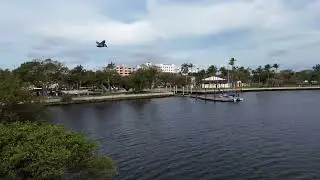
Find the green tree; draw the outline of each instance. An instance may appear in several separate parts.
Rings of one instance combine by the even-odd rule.
[[[82,65],[78,65],[76,66],[72,69],[70,71],[70,82],[68,83],[72,84],[72,87],[78,89],[81,87],[83,82],[85,81],[86,71]]]
[[[184,74],[188,74],[190,72],[190,68],[191,68],[194,66],[190,63],[183,63],[181,66],[181,73]]]
[[[61,64],[60,62],[51,60],[52,59],[47,59],[43,60],[35,60],[21,64],[18,68],[13,71],[17,76],[25,82],[28,82],[37,87],[42,87],[45,91],[50,85],[62,83],[65,79],[65,74],[67,73],[68,69]]]
[[[320,73],[320,64],[318,64],[312,67],[312,68],[314,72]]]
[[[26,82],[19,79],[17,75],[8,71],[0,71],[0,164],[0,179],[56,179],[73,174],[79,174],[86,179],[98,179],[96,178],[109,179],[115,175],[115,166],[108,156],[98,157],[94,155],[97,148],[97,143],[84,138],[82,134],[66,130],[59,126],[44,123],[45,119],[41,114],[45,108],[29,93]],[[39,111],[38,107],[44,108]]]
[[[150,69],[140,69],[137,71],[130,75],[132,76],[131,77],[130,80],[131,80],[134,87],[134,91],[136,92],[140,92],[144,90],[146,87],[147,89],[149,84],[150,84],[148,80],[149,80],[148,77],[148,70]]]
[[[231,78],[231,83],[234,84],[234,80],[235,76],[234,78],[235,73],[234,75],[235,69],[235,65],[236,59],[232,57],[229,61],[229,65],[231,66],[231,70],[230,75],[231,73],[231,77],[230,80]]]
[[[268,87],[269,85],[269,81],[271,73],[271,68],[273,67],[269,64],[266,64],[264,67],[265,76],[266,76],[265,82]]]
[[[199,87],[201,87],[202,80],[208,76],[207,73],[208,75],[208,69],[206,73],[206,70],[203,69],[201,70],[196,73],[192,73],[191,76],[195,77],[196,86]]]
[[[218,68],[216,66],[212,65],[210,66],[209,66],[206,72],[207,76],[215,76],[218,70]]]
[[[259,86],[261,86],[261,84],[263,77],[263,70],[262,66],[260,66],[255,70],[253,71],[254,77],[255,80],[258,81]]]
[[[223,78],[227,78],[228,74],[228,71],[226,67],[220,67],[219,70],[220,73]]]
[[[116,67],[114,62],[110,62],[110,64],[109,62],[106,68],[106,69],[110,69],[111,70],[115,69],[115,67]]]
[[[229,65],[233,68],[235,64],[236,60],[236,59],[232,57],[229,61]]]
[[[39,100],[32,96],[28,88],[28,83],[23,82],[16,76],[10,72],[4,72],[0,77],[0,122],[5,123],[5,122],[26,121],[37,121],[42,119],[46,115],[45,111],[45,107],[39,102]]]
[[[0,178],[17,179],[58,179],[68,175],[78,173],[84,178],[89,179],[111,179],[116,173],[115,165],[108,156],[100,157],[95,156],[93,152],[97,151],[97,143],[87,139],[82,134],[67,130],[62,127],[45,123],[27,123],[15,122],[17,123],[5,124],[0,124]]]
[[[273,64],[272,68],[274,68],[276,73],[277,73],[280,66],[279,64]]]
[[[120,87],[124,88],[126,91],[130,91],[128,90],[133,89],[135,88],[135,85],[133,81],[133,75],[129,75],[131,76],[125,76],[121,78]]]

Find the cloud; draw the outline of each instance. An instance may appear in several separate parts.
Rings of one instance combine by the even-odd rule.
[[[109,0],[74,0],[64,1],[60,0],[50,1],[31,0],[27,2],[14,0],[5,2],[0,8],[0,22],[3,26],[0,30],[0,56],[7,58],[20,58],[22,59],[8,62],[1,62],[1,64],[7,63],[7,68],[28,58],[46,57],[62,59],[66,64],[85,63],[92,66],[104,65],[106,61],[112,60],[120,63],[134,65],[147,59],[151,59],[156,62],[161,62],[181,64],[185,61],[190,61],[199,66],[206,66],[212,64],[224,64],[232,56],[237,58],[242,65],[251,66],[277,61],[282,64],[288,64],[288,67],[294,64],[309,66],[316,62],[317,53],[320,49],[320,24],[317,19],[320,15],[320,0],[301,1],[297,0],[203,0],[196,1],[168,0],[138,0],[133,2],[124,0],[115,1]],[[95,41],[103,39],[107,41],[109,48],[104,50],[95,48]]]

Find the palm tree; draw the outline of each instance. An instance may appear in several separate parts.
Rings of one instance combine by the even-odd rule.
[[[215,76],[218,70],[216,66],[212,65],[210,66],[209,66],[206,72],[206,74],[211,76]]]
[[[312,67],[314,72],[320,72],[320,64],[318,64]]]
[[[189,72],[189,70],[190,64],[186,63],[183,63],[181,66],[181,73],[184,74],[188,74]]]
[[[261,66],[260,66],[254,71],[257,73],[258,77],[259,87],[260,87],[261,80],[261,76],[263,72],[263,70]]]
[[[236,62],[235,58],[232,57],[229,62],[229,66],[230,65],[233,67],[235,64],[235,60]]]
[[[277,74],[279,68],[279,64],[275,64],[277,63],[273,64],[272,69],[273,67],[276,71]]]
[[[219,71],[223,78],[224,76],[224,78],[227,77],[228,71],[227,73],[228,70],[224,67],[220,67]]]
[[[114,62],[110,62],[107,66],[106,69],[114,69],[115,67],[115,63]]]
[[[231,83],[233,84],[234,83],[233,80],[234,70],[235,60],[236,62],[235,58],[232,57],[229,61],[229,66],[230,64],[232,68],[231,73]]]
[[[267,87],[268,85],[268,83],[270,75],[270,71],[272,67],[270,64],[266,64],[264,68],[265,71],[267,75],[267,81],[266,79],[267,83]]]

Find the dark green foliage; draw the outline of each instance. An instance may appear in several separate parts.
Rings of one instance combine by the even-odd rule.
[[[65,94],[61,96],[61,101],[64,102],[71,102],[72,100],[72,96],[68,94]]]
[[[17,77],[11,73],[5,71],[0,77],[0,122],[4,123],[4,122],[27,121],[38,121],[43,119],[47,115],[44,107],[39,101],[39,100],[32,96],[29,92],[26,87],[27,84],[23,82]]]
[[[190,72],[190,68],[193,68],[195,66],[191,63],[183,63],[181,66],[181,73],[184,74],[188,74]]]
[[[62,127],[45,123],[25,123],[17,122],[10,124],[0,124],[0,178],[4,178],[15,179],[19,178],[26,179],[57,179],[61,178],[68,173],[80,173],[82,177],[90,176],[91,178],[95,179],[99,176],[99,179],[110,179],[114,176],[116,171],[113,162],[107,157],[97,158],[93,153],[97,148],[97,144],[94,142],[85,138],[82,134],[67,130]]]
[[[29,88],[29,84],[20,79],[22,73],[29,77],[30,73],[24,68],[14,72],[0,70],[0,179],[59,179],[76,173],[85,179],[111,179],[115,174],[115,167],[111,159],[107,156],[101,157],[94,156],[94,152],[98,149],[96,142],[86,139],[82,134],[67,130],[62,127],[45,123],[46,108],[40,102],[40,101],[30,94]],[[57,80],[61,76],[51,71],[52,64],[50,60],[46,60],[43,67],[47,67],[45,75],[51,74],[50,77],[56,74]],[[43,85],[47,83],[43,81],[37,80]],[[69,97],[65,97],[64,101],[70,101]],[[31,67],[35,67],[34,64],[39,65],[34,61]]]
[[[127,91],[131,90],[129,89],[133,89],[135,88],[135,84],[133,83],[132,78],[131,76],[126,76],[122,78],[121,81],[121,87],[125,89]]]

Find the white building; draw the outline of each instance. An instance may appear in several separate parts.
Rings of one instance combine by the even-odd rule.
[[[187,68],[189,69],[189,73],[198,73],[199,72],[199,68],[196,68],[195,66],[191,68]]]
[[[176,69],[177,69],[175,65],[173,64],[156,64],[156,65],[162,72],[171,73],[176,73]]]
[[[201,88],[209,89],[218,88],[229,88],[230,86],[230,84],[226,81],[228,80],[219,77],[214,76],[210,77],[209,77],[201,80],[204,81],[201,84]]]
[[[137,69],[144,68],[148,68],[154,66],[152,65],[155,65],[150,62],[146,62],[146,63],[139,65],[136,67]]]
[[[173,64],[154,64],[150,62],[147,62],[139,66],[136,67],[139,69],[141,68],[156,67],[163,72],[170,73],[178,73],[180,70],[180,68]]]

